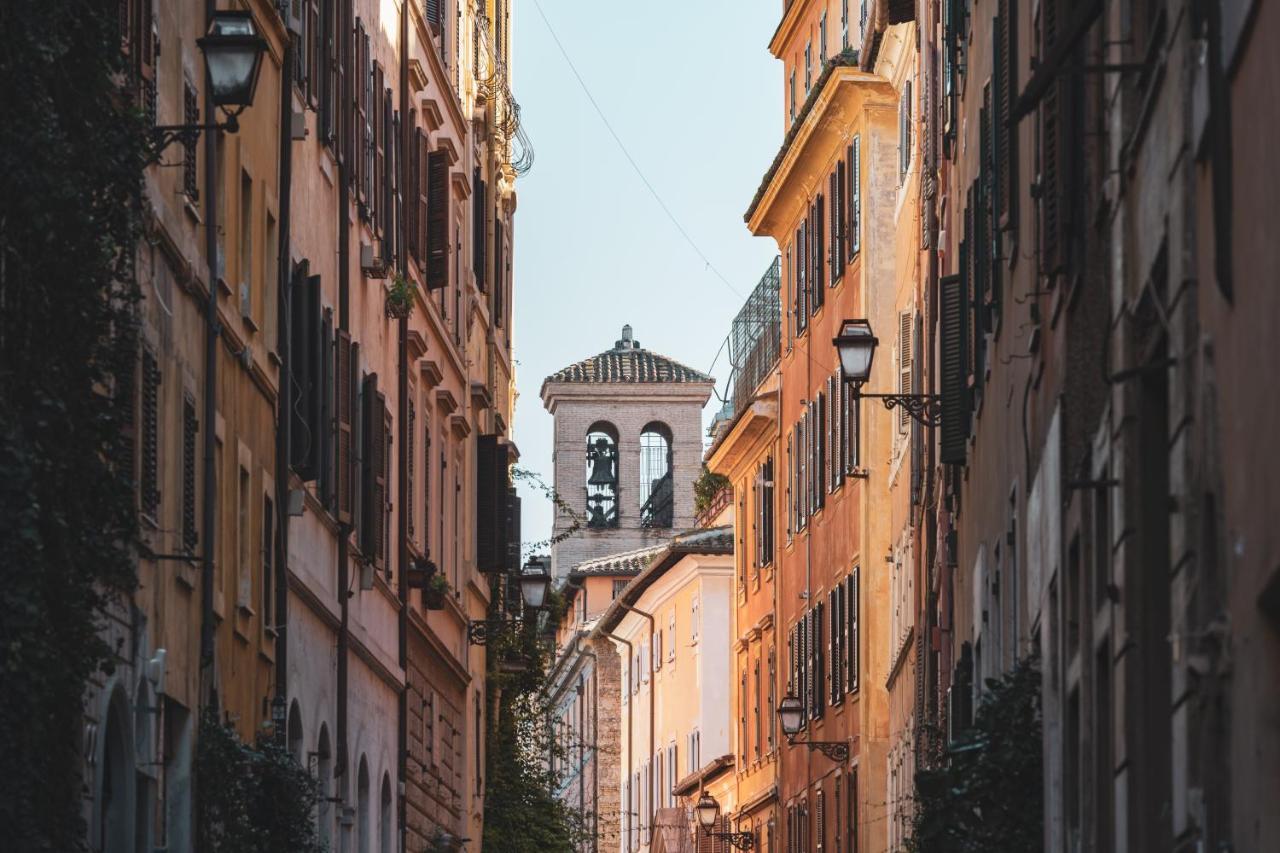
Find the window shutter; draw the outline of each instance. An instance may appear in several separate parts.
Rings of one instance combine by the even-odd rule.
[[[944,277],[940,282],[939,315],[941,410],[940,461],[946,464],[964,464],[969,427],[969,412],[967,388],[968,336],[967,324],[968,318],[964,277],[958,274]]]
[[[334,376],[336,372],[334,363],[335,345],[333,312],[332,308],[323,308],[322,313],[322,325],[318,332],[319,338],[318,360],[315,385],[315,396],[317,404],[317,417],[315,423],[317,446],[318,496],[323,506],[332,509],[334,505],[335,487],[333,475],[335,411],[335,393]]]
[[[849,609],[848,620],[849,629],[848,646],[848,682],[850,692],[855,691],[859,688],[860,664],[859,607],[859,573],[856,566],[848,579],[848,595],[846,604]]]
[[[421,263],[422,259],[421,226],[421,184],[423,176],[420,172],[422,131],[416,125],[416,113],[411,110],[409,116],[409,124],[413,131],[407,147],[405,167],[407,175],[405,218],[405,232],[407,240],[404,248],[408,256]]]
[[[1016,94],[1016,28],[1013,16],[1017,5],[1007,0],[998,0],[995,30],[993,65],[994,70],[993,83],[996,88],[996,160],[999,170],[997,178],[997,218],[1004,218],[1012,226],[1016,193],[1014,186],[1017,172],[1016,161],[1017,151],[1012,142],[1013,136],[1011,124],[1013,99]]]
[[[433,151],[428,154],[427,184],[428,199],[427,222],[427,269],[426,282],[429,289],[443,288],[448,284],[449,250],[448,231],[449,185],[447,153],[441,151]]]
[[[498,572],[503,570],[506,562],[506,532],[505,503],[508,492],[508,478],[507,449],[496,434],[477,436],[477,477],[476,492],[477,568],[483,572]]]
[[[407,460],[405,468],[406,476],[405,504],[404,508],[407,518],[407,533],[411,543],[416,541],[415,536],[416,527],[415,522],[416,458],[416,423],[417,417],[415,401],[416,390],[412,383],[409,386],[408,421],[406,432],[406,440],[405,453]]]
[[[332,148],[335,142],[336,130],[335,100],[334,95],[338,62],[337,57],[337,40],[335,36],[335,24],[336,4],[330,0],[325,0],[321,16],[322,69],[319,78],[319,120],[318,124],[322,143]]]
[[[824,632],[823,628],[825,607],[820,598],[812,611],[811,633],[814,659],[813,688],[815,715],[818,719],[822,716],[825,703],[827,651],[824,646]]]
[[[374,373],[365,377],[361,397],[361,451],[360,465],[362,477],[360,547],[366,559],[372,561],[381,553],[383,496],[380,487],[382,479],[382,461],[380,457],[382,448],[382,396],[378,391],[378,375]]]
[[[860,215],[861,211],[860,180],[860,136],[855,136],[849,149],[848,157],[849,161],[850,219],[848,229],[848,236],[850,248],[849,256],[851,261],[860,249]]]
[[[183,193],[193,202],[199,199],[197,157],[197,137],[189,136],[184,143],[183,158]],[[183,122],[190,125],[199,124],[200,116],[197,91],[189,82],[183,81]]]
[[[913,505],[919,505],[922,501],[922,492],[924,460],[924,426],[913,420],[911,426],[912,455],[911,460],[911,490]],[[911,380],[913,389],[919,394],[923,389],[922,368],[923,357],[922,350],[923,327],[921,314],[914,315],[912,338]]]
[[[476,166],[474,170],[472,203],[473,221],[472,229],[473,243],[473,271],[478,289],[484,293],[487,288],[487,277],[486,262],[487,242],[486,225],[487,203],[486,195],[487,189],[480,167]]]
[[[367,100],[369,72],[367,64],[369,41],[362,19],[357,18],[355,24],[353,75],[355,83],[354,88],[354,127],[352,172],[355,183],[357,199],[363,204],[367,204],[366,180],[367,176],[366,152],[368,145],[367,124],[368,106]]]
[[[825,297],[824,291],[826,282],[826,273],[827,261],[825,245],[825,202],[824,197],[820,192],[814,201],[814,247],[813,260],[815,279],[814,292],[814,311],[822,307]]]
[[[322,354],[321,277],[309,275],[309,263],[305,260],[296,266],[290,297],[290,371],[294,389],[291,465],[304,481],[314,481],[319,475],[320,435],[320,390],[317,386]]]
[[[440,26],[442,19],[443,0],[426,0],[426,18],[428,23],[438,30]]]
[[[182,480],[182,538],[183,548],[188,552],[193,552],[198,543],[197,512],[196,507],[196,469],[198,422],[194,397],[185,396],[183,407]]]
[[[305,90],[308,104],[314,109],[318,107],[322,73],[323,36],[319,10],[319,0],[306,0],[307,4],[306,36],[307,42],[307,73]]]
[[[504,301],[506,283],[505,266],[506,262],[505,249],[505,230],[501,220],[499,208],[495,204],[494,217],[494,251],[495,257],[493,279],[494,283],[493,294],[493,321],[496,326],[501,326],[503,321]]]
[[[382,413],[382,428],[380,432],[379,459],[379,467],[380,479],[377,484],[380,495],[374,495],[381,498],[378,504],[381,523],[381,535],[377,547],[377,552],[381,557],[388,579],[391,579],[393,563],[392,549],[394,540],[390,530],[392,504],[390,492],[393,424],[390,411],[386,404],[385,395],[379,393],[378,404]]]
[[[830,266],[829,284],[834,287],[841,277],[842,273],[842,266],[841,259],[843,254],[840,248],[839,219],[839,194],[840,186],[838,170],[833,170],[829,176],[828,182],[829,218],[827,236],[828,242],[825,262]]]
[[[396,154],[399,137],[399,117],[393,106],[394,99],[390,88],[385,88],[383,95],[383,146],[384,150],[383,169],[383,207],[382,220],[383,244],[382,259],[389,264],[393,264],[398,256],[399,244],[398,236],[399,208],[399,192]]]
[[[353,402],[355,391],[352,341],[349,333],[340,329],[336,334],[336,367],[334,380],[336,393],[336,472],[335,481],[336,503],[336,515],[339,522],[350,523],[352,510],[352,436]]]
[[[913,351],[911,342],[912,334],[912,315],[908,312],[899,312],[899,338],[898,342],[899,368],[898,394],[909,395],[914,393],[912,382],[913,375],[912,368]],[[912,421],[906,407],[898,406],[898,424],[900,432],[905,432]]]

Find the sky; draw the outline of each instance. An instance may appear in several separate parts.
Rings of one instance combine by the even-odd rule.
[[[751,236],[742,217],[783,136],[781,65],[766,49],[783,5],[775,0],[651,0],[639,4],[606,0],[520,0],[513,4],[511,83],[536,158],[531,171],[518,180],[514,247],[515,341],[518,400],[513,430],[522,468],[536,472],[551,485],[552,419],[538,396],[543,378],[564,366],[610,348],[628,323],[642,346],[704,371],[711,367],[736,313],[777,252],[771,239]],[[551,503],[535,489],[521,484],[523,539],[526,543],[549,539],[552,521]],[[636,172],[591,103],[552,36],[552,29],[602,112],[645,177],[697,247],[693,249]],[[729,370],[723,353],[712,371],[722,393]],[[718,407],[714,396],[703,417],[707,421]]]

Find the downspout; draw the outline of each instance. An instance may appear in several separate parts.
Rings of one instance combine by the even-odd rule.
[[[655,620],[652,614],[642,611],[628,604],[620,598],[617,602],[621,608],[637,615],[647,620],[649,624],[649,654],[651,659],[648,665],[651,673],[649,693],[649,758],[651,762],[656,757],[655,748],[655,716],[656,672],[652,665],[652,656],[654,652],[654,646]],[[657,798],[654,794],[655,786],[653,772],[653,764],[650,763],[650,793],[648,807],[648,825],[650,829],[650,845],[653,838],[652,832],[654,825],[655,802]]]
[[[279,339],[276,348],[280,363],[277,393],[277,418],[275,484],[276,500],[275,585],[276,595],[274,619],[276,628],[275,653],[275,700],[288,706],[288,582],[290,465],[292,452],[291,417],[292,383],[291,368],[291,234],[290,230],[292,167],[292,97],[294,49],[292,38],[286,39],[281,70],[279,180],[279,234],[277,307]],[[285,743],[287,723],[286,728],[274,733],[278,743]]]
[[[205,243],[208,293],[206,305],[203,434],[203,491],[202,522],[204,545],[202,557],[199,701],[202,706],[217,708],[218,703],[214,681],[214,559],[217,534],[216,475],[215,455],[217,404],[217,344],[220,333],[218,314],[217,175],[217,141],[220,130],[209,130],[204,133],[205,173]],[[206,65],[204,111],[206,117],[215,117],[217,108],[213,101],[210,76]],[[204,0],[206,29],[216,10],[216,0]]]
[[[397,816],[401,851],[407,850],[406,791],[408,738],[408,671],[407,648],[408,602],[407,570],[409,563],[408,516],[406,511],[409,504],[408,471],[410,461],[407,456],[408,440],[408,315],[397,319],[398,339],[398,389],[397,422],[398,459],[397,474],[400,496],[397,518],[398,554],[397,591],[400,604],[398,618],[398,661],[405,680],[399,689],[397,738],[398,800]],[[398,174],[397,186],[402,194],[407,184],[404,157],[407,146],[405,137],[408,131],[408,3],[402,3],[400,13],[400,49],[399,74],[401,133],[397,142],[396,163]],[[401,276],[408,280],[406,216],[401,215],[397,224],[399,230],[397,267]]]
[[[354,526],[354,520],[338,525],[338,589],[340,620],[337,642],[337,663],[336,754],[334,777],[344,780],[340,791],[345,795],[345,775],[347,767],[347,715],[348,693],[349,618],[350,580],[350,539]],[[339,330],[350,332],[350,160],[353,152],[347,151],[338,160],[338,283],[339,287],[338,310]],[[344,75],[343,104],[352,104],[354,71]],[[343,39],[339,49],[344,51],[344,67],[350,68],[351,57],[346,52],[347,40]],[[353,470],[348,470],[348,488],[353,488],[352,478]],[[349,12],[349,0],[345,0],[343,9]],[[358,364],[352,364],[352,371],[359,371]]]
[[[629,700],[627,704],[627,752],[629,761],[633,763],[635,759],[633,733],[634,702]],[[603,631],[604,635],[626,646],[627,650],[627,659],[629,663],[628,672],[630,677],[630,664],[634,650],[633,643],[611,632]],[[621,804],[620,812],[628,810],[631,803]],[[627,684],[623,685],[623,690],[630,692],[630,679]],[[626,777],[631,776],[629,768],[623,768]]]
[[[593,853],[598,853],[599,809],[599,773],[598,758],[599,754],[598,741],[598,700],[599,682],[597,674],[596,683],[596,688],[591,698],[591,718],[593,775],[593,795],[591,815],[592,828],[591,845]],[[584,636],[581,632],[578,636],[579,646],[579,654],[590,657],[592,661],[592,673],[598,673],[599,669],[598,657],[595,651],[588,646],[583,646],[581,642]],[[585,801],[580,795],[580,805]],[[585,823],[585,812],[582,817]]]

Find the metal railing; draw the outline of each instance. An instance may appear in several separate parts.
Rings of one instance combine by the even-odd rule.
[[[729,355],[732,368],[732,403],[735,416],[751,402],[759,386],[767,377],[777,363],[780,355],[781,338],[780,273],[780,258],[775,258],[732,322],[729,338]]]

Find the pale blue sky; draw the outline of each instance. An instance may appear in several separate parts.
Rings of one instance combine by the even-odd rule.
[[[521,452],[521,466],[538,472],[551,483],[552,422],[538,395],[543,378],[561,367],[611,347],[624,323],[630,323],[640,344],[703,371],[711,365],[738,308],[776,254],[771,239],[751,237],[741,218],[782,137],[781,66],[766,49],[782,8],[777,0],[654,0],[635,3],[576,0],[537,0],[597,103],[653,187],[706,256],[737,290],[736,294],[700,259],[640,180],[577,82],[532,0],[514,2],[512,86],[537,158],[531,172],[519,180],[514,261],[517,378],[519,394],[514,435]],[[523,537],[526,542],[547,539],[552,519],[549,501],[523,487]],[[712,372],[722,388],[729,371],[723,355]]]

